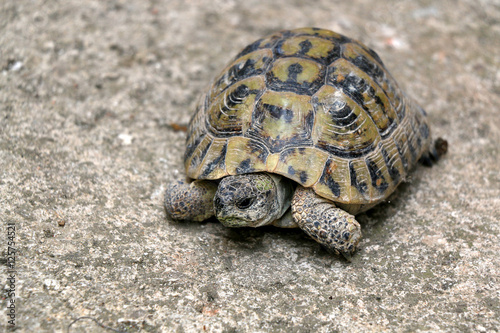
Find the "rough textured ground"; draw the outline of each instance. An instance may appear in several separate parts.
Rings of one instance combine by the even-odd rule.
[[[500,153],[500,8],[496,0],[424,1],[327,0],[309,1],[263,1],[181,0],[47,1],[5,0],[0,3],[0,203],[2,270],[1,330],[7,327],[7,222],[16,224],[16,332],[65,332],[72,320],[86,316],[123,332],[430,332],[496,332],[500,326]],[[166,183],[184,177],[181,162],[185,134],[170,127],[170,123],[187,124],[196,100],[210,80],[239,49],[261,36],[277,29],[316,26],[335,30],[361,40],[376,49],[400,84],[428,110],[434,134],[448,138],[450,153],[435,168],[419,168],[388,202],[359,217],[365,236],[351,264],[328,254],[301,232],[273,229],[229,230],[215,222],[178,224],[167,219],[161,204]],[[71,325],[69,332],[110,332],[85,318]]]

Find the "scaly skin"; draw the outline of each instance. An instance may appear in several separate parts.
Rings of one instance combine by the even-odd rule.
[[[186,183],[181,181],[171,183],[168,187],[166,191],[164,204],[168,215],[175,220],[187,220],[202,221],[214,216],[213,201],[214,196],[217,189],[217,183],[212,181],[196,180],[190,183]]]
[[[361,228],[359,224],[352,215],[339,208],[335,207],[334,203],[317,195],[312,189],[305,188],[299,185],[296,190],[292,202],[292,214],[295,221],[299,226],[305,232],[329,251],[335,254],[341,254],[349,261],[356,248],[361,238]]]

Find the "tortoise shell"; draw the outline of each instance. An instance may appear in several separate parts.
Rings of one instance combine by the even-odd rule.
[[[278,32],[258,40],[244,48],[214,81],[200,102],[189,125],[184,162],[188,177],[195,179],[218,179],[225,176],[257,172],[267,172],[282,175],[306,187],[312,187],[317,194],[337,203],[369,208],[392,193],[424,151],[428,150],[431,140],[425,111],[404,95],[375,52],[359,42],[331,31],[314,28],[302,28]]]

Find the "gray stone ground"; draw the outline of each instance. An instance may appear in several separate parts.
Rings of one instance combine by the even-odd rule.
[[[66,332],[71,321],[88,316],[107,326],[127,332],[497,332],[500,325],[500,243],[499,236],[500,204],[500,6],[497,0],[397,1],[358,0],[344,1],[268,1],[176,0],[52,1],[1,0],[0,8],[0,204],[3,301],[0,313],[2,329],[6,329],[8,293],[7,273],[8,247],[7,222],[16,224],[15,284],[16,332]],[[364,238],[352,264],[328,254],[299,230],[228,230],[216,222],[179,224],[168,220],[162,207],[163,190],[170,181],[184,177],[181,161],[185,132],[172,130],[171,123],[187,124],[196,100],[211,79],[238,50],[259,37],[278,29],[318,25],[359,39],[376,49],[400,84],[428,110],[435,135],[446,137],[451,145],[448,156],[432,169],[420,167],[388,202],[359,217],[364,229]],[[69,332],[111,332],[84,318],[69,327]]]

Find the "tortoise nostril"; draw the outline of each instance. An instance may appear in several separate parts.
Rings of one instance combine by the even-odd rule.
[[[221,199],[217,196],[215,196],[214,201],[214,208],[215,212],[217,212],[221,210],[222,210],[223,206]]]

